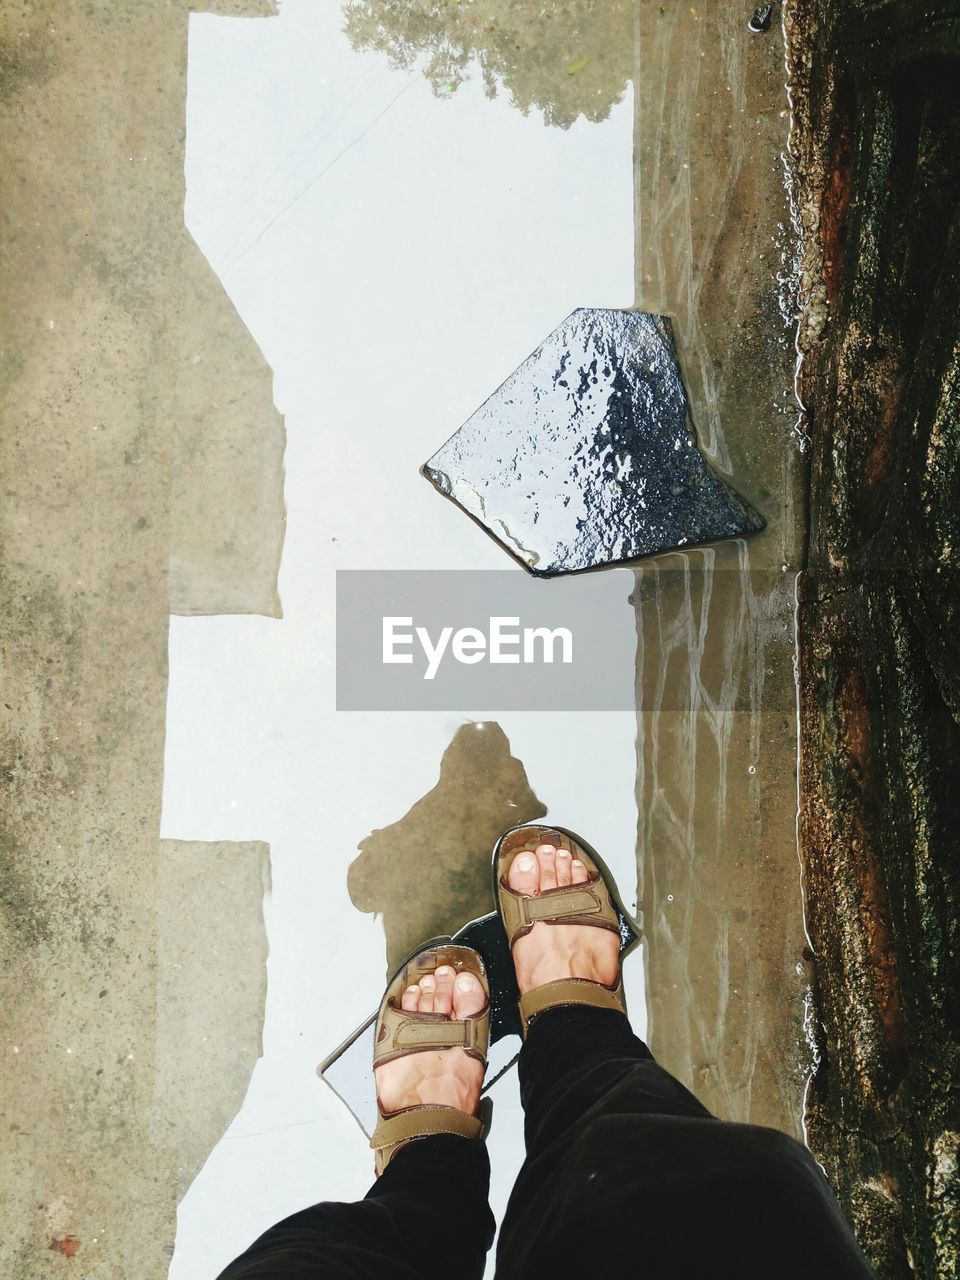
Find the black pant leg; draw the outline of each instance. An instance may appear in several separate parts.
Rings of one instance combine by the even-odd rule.
[[[270,1228],[221,1273],[219,1280],[421,1280],[480,1279],[494,1232],[495,1224],[487,1202],[490,1168],[486,1144],[451,1135],[437,1135],[413,1141],[399,1151],[362,1201],[352,1203],[324,1202],[299,1212]]]
[[[525,1119],[525,1137],[528,1156],[549,1148],[554,1141],[563,1139],[570,1126],[626,1078],[630,1080],[633,1111],[654,1114],[675,1114],[711,1118],[709,1111],[680,1083],[656,1063],[648,1048],[633,1032],[625,1015],[581,1006],[553,1010],[535,1019],[521,1053],[518,1068]]]
[[[633,1035],[623,1014],[575,1007],[547,1012],[534,1022],[520,1058],[521,1097],[526,1111],[527,1156],[502,1224],[498,1249],[498,1280],[561,1280],[606,1272],[660,1280],[871,1280],[873,1273],[860,1253],[820,1168],[801,1144],[774,1130],[719,1121],[653,1059],[645,1045]]]

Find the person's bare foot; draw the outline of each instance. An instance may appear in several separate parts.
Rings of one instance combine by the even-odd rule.
[[[484,1073],[484,1065],[457,1046],[453,1048],[415,1052],[375,1067],[377,1093],[382,1110],[386,1114],[410,1107],[428,1104],[440,1104],[453,1107],[470,1115],[477,1114]],[[479,1013],[484,1005],[486,995],[476,975],[464,972],[457,975],[452,966],[446,965],[423,977],[418,983],[407,988],[401,998],[401,1007],[408,1012],[436,1013],[463,1019]]]
[[[513,944],[513,956],[520,994],[558,979],[577,977],[608,985],[615,983],[619,970],[620,938],[608,929],[581,925],[558,925],[539,922],[534,924],[532,930]],[[586,866],[567,851],[545,843],[518,852],[507,870],[507,882],[514,891],[532,896],[548,889],[586,882],[590,876]]]

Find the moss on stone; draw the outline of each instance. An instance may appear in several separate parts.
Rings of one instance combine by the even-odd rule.
[[[794,143],[798,204],[814,212],[805,218],[804,285],[817,322],[802,321],[800,389],[812,442],[810,555],[800,595],[801,834],[811,937],[815,948],[821,1064],[809,1096],[810,1143],[827,1168],[865,1249],[884,1280],[914,1275],[932,1279],[960,1272],[957,1163],[960,958],[960,836],[955,818],[960,767],[960,556],[960,418],[957,387],[960,332],[960,225],[955,198],[960,182],[960,20],[952,4],[796,2],[788,13],[795,118]]]

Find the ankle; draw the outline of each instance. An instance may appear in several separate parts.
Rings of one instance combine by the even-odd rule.
[[[577,978],[609,986],[616,982],[619,971],[619,940],[611,933],[592,928],[561,926],[538,926],[531,935],[518,941],[514,948],[514,959],[519,991],[523,993],[558,980]]]

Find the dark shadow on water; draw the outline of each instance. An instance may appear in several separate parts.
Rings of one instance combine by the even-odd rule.
[[[523,764],[511,755],[509,741],[496,722],[462,725],[443,754],[437,785],[411,807],[405,816],[386,828],[373,831],[359,843],[360,854],[349,867],[348,888],[353,904],[361,911],[383,916],[388,970],[393,970],[416,945],[433,936],[452,933],[466,922],[493,909],[489,857],[495,840],[510,826],[545,816],[546,809],[529,786]]]

